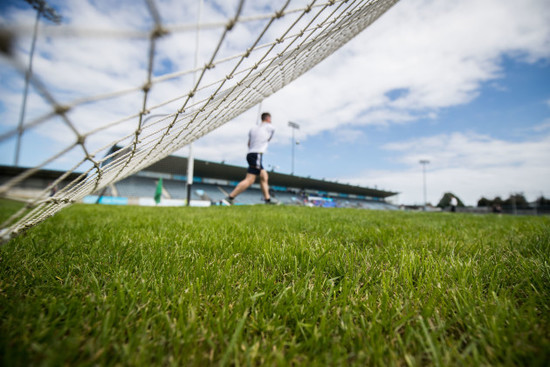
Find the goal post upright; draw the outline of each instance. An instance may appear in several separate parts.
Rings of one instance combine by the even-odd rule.
[[[189,207],[191,202],[194,168],[193,141],[189,145],[189,150],[187,168],[187,174],[186,195],[187,199],[186,204]],[[200,0],[199,3],[198,15],[196,31],[195,47],[194,68],[196,71],[198,64],[199,37],[200,31],[200,25],[202,14],[203,0]],[[197,71],[193,72],[193,86],[196,82]]]

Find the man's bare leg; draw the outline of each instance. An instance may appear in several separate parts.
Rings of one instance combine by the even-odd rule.
[[[266,170],[262,169],[260,173],[260,182],[261,190],[263,194],[266,201],[270,200],[269,188],[268,183],[268,174]]]
[[[233,191],[229,194],[230,198],[234,199],[235,197],[244,191],[249,187],[255,182],[257,176],[253,174],[249,173],[247,173],[246,177],[237,185]]]

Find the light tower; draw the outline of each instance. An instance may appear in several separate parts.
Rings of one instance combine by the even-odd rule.
[[[61,24],[62,17],[51,7],[43,0],[24,0],[37,10],[36,22],[35,22],[29,58],[29,64],[25,74],[25,82],[22,105],[19,120],[14,162],[14,166],[18,166],[22,134],[23,134],[23,124],[25,115],[30,77],[32,74],[32,66],[33,58],[36,42],[39,21],[41,16],[48,20],[49,20],[56,24]]]
[[[426,165],[430,163],[430,161],[425,159],[419,161],[423,168],[423,183],[424,203],[424,210],[426,210],[427,202],[427,198],[426,179]]]
[[[291,146],[292,152],[292,160],[291,171],[291,175],[294,175],[294,155],[295,145],[299,144],[297,143],[299,142],[295,142],[295,130],[296,130],[300,128],[300,125],[294,122],[289,121],[288,124],[292,129],[292,142]]]

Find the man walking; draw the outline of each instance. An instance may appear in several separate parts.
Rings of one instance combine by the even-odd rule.
[[[257,176],[260,176],[260,186],[266,204],[274,204],[269,194],[268,175],[262,164],[262,157],[268,146],[269,141],[271,140],[274,134],[274,129],[271,123],[271,115],[266,112],[261,115],[262,123],[252,128],[249,133],[247,161],[249,165],[246,176],[225,199],[226,204],[232,205],[237,196],[253,184],[256,180]]]
[[[456,208],[458,204],[458,201],[456,197],[454,196],[452,196],[450,202],[451,212],[456,212]]]

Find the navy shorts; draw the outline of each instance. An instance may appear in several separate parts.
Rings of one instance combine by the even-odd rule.
[[[259,175],[262,169],[264,169],[264,168],[262,164],[262,153],[248,153],[246,158],[249,166],[247,170],[247,172],[255,175]]]

